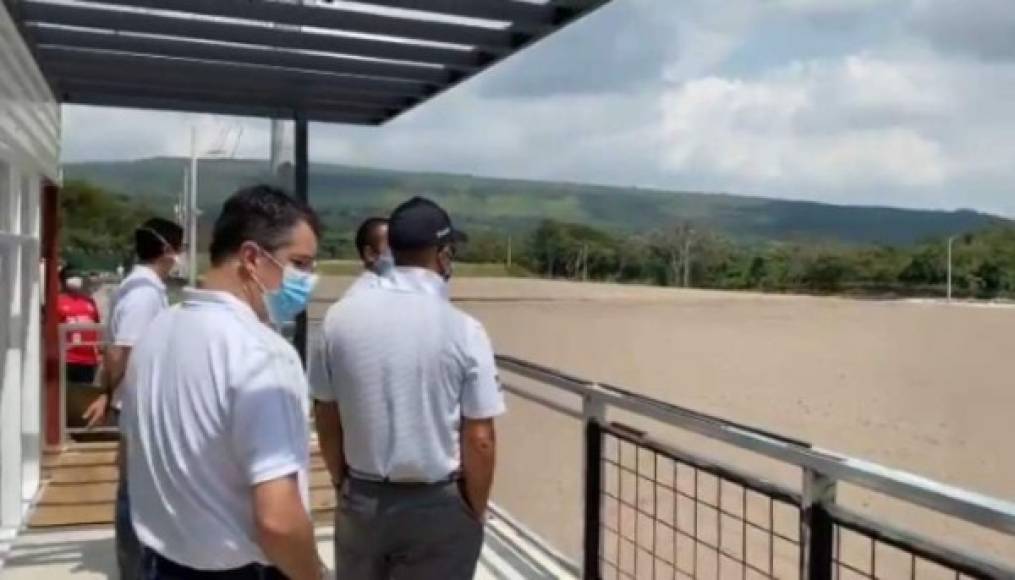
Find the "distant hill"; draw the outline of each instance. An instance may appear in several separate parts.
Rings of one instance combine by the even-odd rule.
[[[547,182],[496,179],[461,175],[394,171],[315,163],[311,168],[311,198],[330,227],[346,232],[367,215],[383,214],[408,197],[418,194],[428,195],[446,207],[463,227],[479,231],[528,231],[544,218],[590,225],[620,233],[645,231],[686,220],[742,240],[815,241],[850,244],[880,244],[905,245],[1009,222],[996,216],[965,210],[953,212],[845,206],[721,194],[653,190]],[[66,163],[65,178],[88,180],[110,190],[148,200],[154,207],[168,212],[182,184],[185,161],[177,158],[155,158],[135,161]],[[200,200],[206,219],[213,219],[224,198],[240,186],[268,180],[267,162],[254,160],[206,160],[200,162]]]

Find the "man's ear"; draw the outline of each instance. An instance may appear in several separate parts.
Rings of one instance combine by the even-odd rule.
[[[237,255],[241,269],[248,273],[255,270],[261,258],[261,250],[253,243],[248,241],[242,244]]]

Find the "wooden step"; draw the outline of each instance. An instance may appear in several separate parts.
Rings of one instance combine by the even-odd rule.
[[[29,521],[29,528],[39,528],[94,525],[110,525],[114,522],[115,506],[115,486],[113,492],[97,501],[81,501],[74,503],[66,503],[57,496],[57,500],[38,504]],[[332,521],[335,504],[335,493],[329,486],[325,488],[316,488],[311,490],[310,499],[312,518],[318,522]]]
[[[99,525],[112,525],[115,512],[115,499],[118,482],[118,469],[116,465],[115,444],[102,443],[98,444],[76,444],[61,453],[48,455],[44,461],[46,478],[40,499],[29,521],[29,528],[40,528]],[[312,515],[315,522],[332,523],[335,503],[335,495],[330,478],[316,445],[313,445],[310,466],[310,500]]]
[[[115,482],[59,484],[50,483],[46,488],[37,506],[70,506],[84,504],[113,503],[115,500],[118,483]]]
[[[52,468],[48,475],[49,482],[57,484],[76,484],[115,483],[118,481],[118,468],[114,465],[100,465],[98,466],[79,466]]]
[[[114,503],[102,503],[91,505],[72,505],[40,506],[33,512],[29,522],[29,528],[39,528],[112,524],[114,517]]]

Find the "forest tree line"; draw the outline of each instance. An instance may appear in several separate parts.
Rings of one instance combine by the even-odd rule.
[[[510,260],[516,273],[540,277],[714,289],[914,296],[943,295],[947,277],[947,239],[936,239],[909,246],[856,246],[814,241],[779,242],[762,240],[746,241],[681,220],[659,230],[633,234],[606,231],[585,225],[546,220],[527,232],[476,231],[458,254],[462,261],[481,263],[502,263]],[[85,269],[110,270],[130,260],[133,229],[145,219],[158,214],[148,202],[111,193],[84,181],[67,181],[61,193],[63,259]],[[953,241],[953,288],[956,296],[984,298],[1015,297],[1015,228],[999,226],[956,236]],[[351,232],[326,230],[321,246],[321,258],[355,258]]]
[[[581,225],[546,220],[519,241],[512,240],[512,260],[534,275],[545,277],[714,289],[913,296],[937,296],[945,293],[948,263],[947,239],[930,240],[911,246],[852,246],[821,242],[738,241],[729,236],[684,222],[640,235],[616,234]],[[953,241],[953,289],[955,296],[983,298],[1015,297],[1015,228],[1001,226],[956,236]],[[463,254],[463,259],[478,263],[506,260],[508,239],[500,234],[476,235]]]

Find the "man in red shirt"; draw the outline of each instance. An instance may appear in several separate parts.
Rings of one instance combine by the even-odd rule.
[[[85,292],[84,280],[78,271],[69,265],[61,271],[61,292],[58,297],[57,308],[59,323],[100,323],[100,313],[94,300]],[[90,384],[94,382],[99,364],[99,349],[95,344],[100,340],[99,332],[75,330],[67,332],[66,339],[69,345],[79,344],[81,346],[71,346],[67,349],[66,360],[66,374],[68,382]]]

